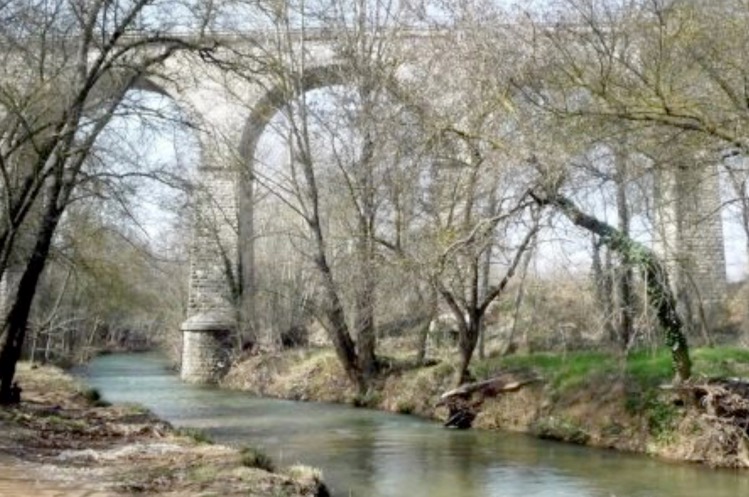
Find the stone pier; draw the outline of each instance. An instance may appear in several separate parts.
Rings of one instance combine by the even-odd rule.
[[[704,323],[710,329],[725,299],[727,287],[726,266],[718,170],[716,164],[706,164],[698,158],[693,163],[662,172],[657,182],[656,203],[657,236],[656,248],[666,262],[674,289],[678,297],[681,311],[693,328],[699,328]]]
[[[221,312],[206,312],[194,316],[183,323],[181,327],[183,343],[182,352],[181,379],[187,382],[208,384],[217,382],[228,370],[230,366],[230,359],[231,341],[235,328],[235,321],[231,316]]]
[[[236,173],[228,168],[204,167],[201,171],[201,187],[194,197],[198,210],[194,223],[192,244],[188,309],[188,319],[181,325],[182,345],[181,379],[193,383],[216,383],[230,368],[231,348],[236,339],[237,325],[234,296],[237,291],[237,255],[238,251]]]

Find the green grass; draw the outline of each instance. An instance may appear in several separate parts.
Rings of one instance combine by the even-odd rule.
[[[671,354],[665,347],[654,350],[642,350],[631,352],[624,366],[618,357],[612,353],[588,351],[572,352],[565,354],[542,353],[494,358],[474,362],[473,373],[479,380],[488,378],[500,370],[515,369],[532,369],[543,375],[556,390],[561,391],[580,385],[588,378],[615,373],[624,373],[644,387],[651,387],[669,381],[673,375],[671,364]],[[690,351],[693,363],[693,375],[714,377],[741,376],[749,376],[749,349],[729,347],[691,349]]]
[[[666,382],[673,377],[673,372],[671,364],[671,352],[664,348],[660,348],[653,351],[649,350],[642,350],[631,353],[627,359],[626,373],[641,385],[646,386],[655,386],[661,383]]]
[[[710,376],[749,376],[749,349],[729,347],[718,347],[714,348],[703,348],[695,350],[692,355],[695,366],[695,373]]]
[[[617,362],[613,356],[600,352],[585,351],[563,354],[541,353],[526,355],[510,356],[502,358],[493,358],[477,362],[473,369],[474,373],[479,380],[491,377],[497,371],[509,369],[530,369],[535,370],[542,374],[556,389],[563,390],[577,385],[588,377],[612,371],[616,368]]]

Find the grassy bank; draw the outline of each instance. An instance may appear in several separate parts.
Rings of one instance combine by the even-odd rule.
[[[535,371],[543,380],[518,391],[486,399],[474,424],[476,428],[518,431],[556,440],[656,455],[667,458],[730,467],[749,467],[749,441],[745,433],[727,432],[716,425],[698,409],[682,402],[675,393],[661,388],[671,377],[670,354],[664,350],[635,352],[625,359],[601,352],[577,352],[565,354],[531,354],[475,361],[473,373],[477,380],[489,378],[501,371],[520,369]],[[440,394],[451,388],[455,373],[453,364],[449,361],[422,368],[411,367],[405,361],[385,360],[385,373],[367,398],[361,398],[349,384],[332,350],[295,351],[252,357],[234,366],[223,382],[223,386],[281,398],[346,403],[443,420],[447,413],[444,408],[436,407]],[[713,348],[693,350],[695,380],[706,377],[749,376],[749,350],[732,348]]]
[[[29,475],[29,480],[40,480],[78,492],[84,484],[86,490],[108,495],[125,494],[196,496],[220,495],[224,496],[243,495],[278,497],[327,496],[318,471],[309,468],[297,467],[276,471],[271,461],[264,455],[250,448],[240,450],[213,444],[200,432],[175,429],[138,406],[109,406],[100,399],[97,392],[84,389],[62,370],[51,367],[32,368],[24,364],[19,367],[18,380],[23,389],[23,402],[16,406],[0,408],[0,453],[13,460],[13,469]]]

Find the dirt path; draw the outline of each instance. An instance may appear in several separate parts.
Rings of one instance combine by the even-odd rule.
[[[42,468],[34,468],[30,464],[0,456],[0,497],[112,497],[116,494],[106,492],[86,485],[80,482],[66,482],[59,480],[44,479]]]

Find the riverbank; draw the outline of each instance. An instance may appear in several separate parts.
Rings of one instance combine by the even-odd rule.
[[[516,391],[485,399],[473,426],[479,429],[506,430],[533,434],[540,437],[586,445],[647,454],[667,459],[701,463],[720,467],[749,468],[749,437],[746,430],[718,418],[706,405],[703,398],[687,403],[678,392],[661,388],[671,377],[668,351],[634,353],[625,361],[604,353],[594,352],[573,352],[562,355],[539,354],[488,359],[474,363],[473,373],[477,380],[491,378],[500,371],[515,370],[531,371],[543,380]],[[258,395],[296,400],[347,403],[394,412],[412,414],[430,419],[445,420],[447,409],[438,406],[439,396],[453,386],[455,370],[449,359],[428,367],[416,368],[404,360],[384,360],[384,373],[367,397],[363,399],[349,383],[332,350],[301,350],[250,357],[236,364],[222,382],[222,387],[252,392]],[[716,348],[693,350],[695,385],[709,377],[749,377],[749,351],[744,349]]]
[[[32,368],[27,364],[20,364],[17,379],[23,389],[22,404],[0,408],[0,490],[16,497],[44,495],[85,495],[98,496],[132,494],[182,496],[234,495],[306,497],[328,495],[319,472],[310,468],[299,466],[280,471],[272,471],[272,463],[266,456],[249,448],[240,450],[210,443],[200,432],[187,432],[176,429],[141,407],[129,405],[111,406],[102,401],[95,391],[85,389],[61,369],[50,367]]]

